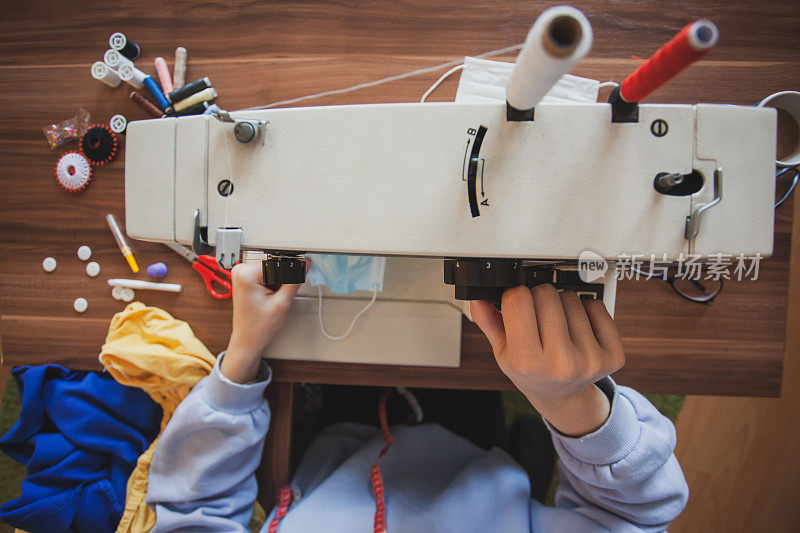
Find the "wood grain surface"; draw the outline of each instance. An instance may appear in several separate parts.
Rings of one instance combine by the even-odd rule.
[[[96,122],[120,112],[132,120],[148,117],[128,99],[128,87],[110,88],[90,78],[89,65],[103,56],[111,32],[122,31],[143,48],[136,65],[151,74],[153,57],[161,54],[171,66],[176,45],[189,50],[188,80],[209,75],[220,94],[219,105],[232,110],[344,87],[520,43],[539,12],[556,2],[483,1],[470,3],[405,1],[157,2],[142,0],[135,3],[81,2],[4,2],[0,7],[0,185],[0,327],[5,365],[61,363],[73,368],[98,369],[97,356],[111,317],[124,306],[111,298],[106,278],[131,276],[105,224],[106,212],[123,219],[123,151],[112,163],[96,170],[91,187],[79,194],[64,193],[57,187],[52,170],[59,156],[74,145],[51,151],[40,128],[75,114],[79,106],[89,110]],[[778,396],[783,356],[792,208],[789,202],[777,212],[774,256],[763,263],[758,282],[729,283],[715,304],[704,306],[683,301],[660,281],[626,281],[619,285],[617,316],[629,359],[618,380],[647,392]],[[690,20],[705,15],[718,23],[722,38],[716,50],[647,99],[652,102],[753,104],[771,92],[799,88],[798,35],[800,16],[796,2],[616,2],[578,2],[594,26],[594,49],[573,73],[618,82]],[[497,368],[485,339],[474,325],[463,322],[462,365],[459,370],[275,361],[275,380],[469,388],[510,388],[510,384]],[[230,302],[212,299],[190,266],[159,244],[133,242],[140,266],[163,260],[171,269],[167,281],[184,284],[181,295],[138,292],[136,297],[187,321],[213,352],[225,349],[230,327]],[[349,93],[312,100],[307,105],[416,101],[441,71]],[[82,243],[91,246],[102,270],[99,278],[89,279],[75,253]],[[430,100],[452,100],[458,78],[453,76]],[[50,275],[40,269],[44,256],[55,256],[60,266]],[[77,316],[71,304],[78,296],[88,299],[89,311]]]
[[[717,532],[734,533],[766,532],[775,533],[795,533],[800,530],[800,508],[797,504],[797,495],[800,491],[800,456],[796,453],[800,446],[800,330],[796,327],[800,320],[800,218],[794,220],[785,356],[781,398],[761,398],[690,396],[683,405],[676,426],[678,440],[675,452],[689,486],[690,494],[686,509],[670,526],[671,533]],[[794,197],[795,208],[800,210],[800,197]]]

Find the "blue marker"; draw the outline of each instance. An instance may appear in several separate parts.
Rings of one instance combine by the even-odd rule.
[[[154,79],[150,76],[146,76],[143,81],[144,85],[149,91],[155,99],[161,109],[165,111],[170,107],[170,103],[166,98],[164,94]]]

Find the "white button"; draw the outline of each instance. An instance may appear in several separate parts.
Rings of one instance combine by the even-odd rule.
[[[86,273],[91,277],[95,277],[99,274],[100,270],[100,265],[96,262],[89,262],[86,266]]]
[[[111,291],[112,297],[116,300],[122,300],[122,295],[123,287],[118,286],[114,286]]]
[[[82,245],[84,246],[80,246],[77,252],[78,258],[83,261],[84,261],[88,260],[91,256],[92,254],[92,250],[88,246]]]
[[[135,295],[134,290],[129,288],[120,288],[122,289],[120,293],[121,295],[121,299],[126,302],[130,302],[134,299]]]
[[[46,257],[43,261],[42,265],[43,269],[47,272],[51,272],[55,270],[57,264],[56,260],[52,257]]]
[[[82,313],[86,311],[88,307],[88,303],[86,299],[82,298],[76,298],[73,305],[75,311],[79,313]]]

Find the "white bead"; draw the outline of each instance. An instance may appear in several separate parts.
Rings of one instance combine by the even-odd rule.
[[[88,246],[82,245],[84,246],[80,246],[77,252],[78,258],[83,261],[84,261],[88,260],[91,256],[92,254],[92,250]]]
[[[134,290],[129,288],[122,288],[121,293],[121,299],[126,302],[130,302],[134,299],[135,295]]]
[[[122,300],[122,295],[123,287],[118,286],[114,286],[111,291],[112,297],[116,300]]]
[[[43,261],[42,265],[43,269],[47,272],[51,272],[55,270],[57,264],[56,260],[52,257],[46,257]]]
[[[86,273],[91,277],[95,277],[99,274],[100,270],[100,265],[96,262],[89,262],[86,266]]]
[[[75,311],[79,313],[82,313],[86,311],[88,307],[88,303],[86,299],[82,298],[76,298],[73,305]]]

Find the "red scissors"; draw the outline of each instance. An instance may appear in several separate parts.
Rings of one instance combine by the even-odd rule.
[[[165,243],[165,245],[192,264],[192,268],[200,274],[204,281],[208,292],[214,297],[220,299],[230,298],[232,295],[231,272],[225,269],[219,265],[214,257],[207,255],[198,256],[191,250],[178,244],[170,243]]]

